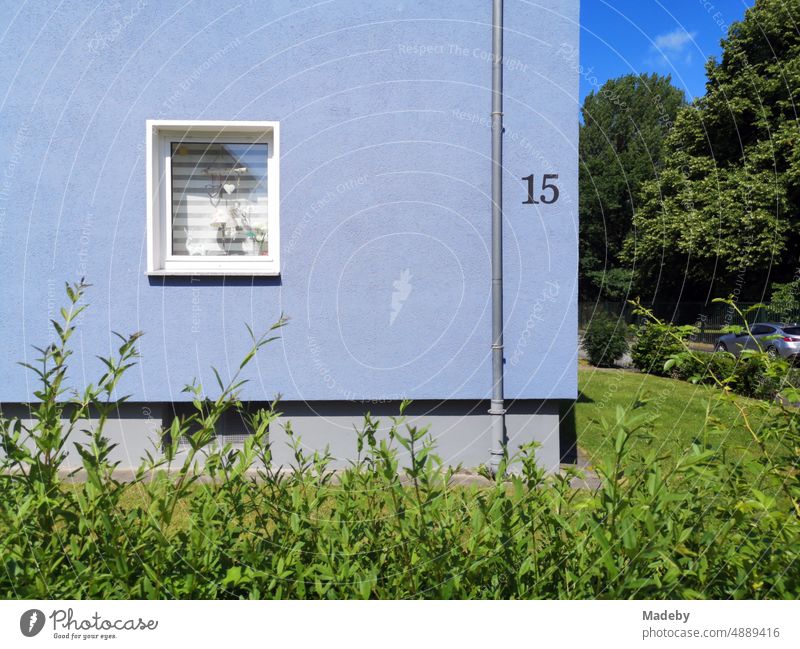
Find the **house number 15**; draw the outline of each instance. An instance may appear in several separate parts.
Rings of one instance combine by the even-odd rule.
[[[553,204],[558,200],[560,192],[558,186],[551,181],[558,179],[558,174],[543,174],[541,189],[543,193],[539,195],[539,200],[535,200],[534,195],[534,173],[521,179],[527,182],[527,200],[523,204]],[[551,192],[548,199],[547,191]]]

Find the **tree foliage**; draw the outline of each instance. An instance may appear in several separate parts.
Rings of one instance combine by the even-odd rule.
[[[800,0],[758,0],[741,21],[732,25],[723,43],[721,61],[711,59],[706,63],[707,76],[706,95],[680,110],[666,144],[664,167],[655,179],[644,182],[634,220],[635,229],[626,242],[622,257],[636,269],[635,284],[642,297],[701,297],[712,291],[719,294],[738,286],[758,298],[770,275],[777,278],[791,276],[800,243],[793,220],[798,212],[800,197],[800,160],[796,98],[800,85]]]
[[[607,81],[598,91],[587,95],[582,109],[583,122],[580,133],[580,149],[581,287],[584,297],[593,297],[599,294],[612,299],[624,298],[628,292],[631,276],[630,270],[620,263],[619,255],[631,227],[638,189],[644,181],[653,179],[662,162],[664,140],[684,99],[683,93],[672,85],[669,77],[650,75],[629,75]]]
[[[800,279],[794,278],[792,281],[784,283],[774,283],[771,288],[772,292],[768,306],[771,317],[777,318],[781,320],[790,320],[795,318],[800,310]]]

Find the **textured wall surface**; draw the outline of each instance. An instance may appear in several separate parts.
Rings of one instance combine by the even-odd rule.
[[[0,401],[27,401],[35,387],[32,374],[14,363],[33,359],[32,345],[41,345],[52,335],[48,323],[64,302],[63,283],[87,277],[89,307],[75,341],[73,381],[96,380],[101,368],[94,355],[110,353],[115,341],[108,332],[143,330],[140,361],[120,387],[137,401],[175,401],[186,397],[180,389],[195,377],[211,389],[213,365],[227,378],[249,346],[244,323],[263,331],[284,312],[292,321],[253,364],[244,398],[263,399],[278,393],[291,400],[487,398],[490,393],[490,164],[491,2],[376,1],[168,2],[30,2],[3,14],[0,79],[0,235],[3,272],[0,282]],[[578,0],[507,1],[506,6],[505,116],[506,390],[509,397],[543,399],[576,397],[577,193],[578,76],[572,55],[578,44]],[[145,119],[281,120],[281,196],[282,273],[279,278],[148,278],[145,274]],[[524,205],[527,174],[558,173],[561,199],[553,205]],[[395,284],[405,272],[410,290],[398,309]]]

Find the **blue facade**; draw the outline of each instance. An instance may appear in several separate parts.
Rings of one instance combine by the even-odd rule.
[[[3,277],[0,287],[0,403],[31,400],[35,376],[14,363],[33,359],[32,347],[51,338],[50,321],[64,302],[63,282],[87,277],[89,306],[75,338],[74,383],[96,380],[102,369],[94,354],[108,354],[116,345],[110,331],[143,331],[140,361],[119,388],[137,401],[181,401],[183,386],[196,377],[210,389],[213,365],[227,378],[249,348],[245,322],[261,332],[285,313],[291,321],[254,362],[243,398],[301,400],[482,399],[490,395],[490,164],[491,2],[378,1],[185,3],[121,2],[30,3],[4,15],[0,77],[0,231]],[[504,183],[505,229],[506,394],[509,398],[574,399],[577,393],[577,182],[578,76],[571,53],[578,49],[578,0],[528,2],[506,2]],[[147,277],[145,123],[147,119],[205,120],[278,120],[281,128],[280,199],[281,273],[279,277]],[[552,204],[526,205],[528,175],[532,173],[538,198],[543,174],[558,174],[559,200]]]

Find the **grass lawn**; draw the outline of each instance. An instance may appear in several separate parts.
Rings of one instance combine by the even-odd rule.
[[[636,442],[640,447],[651,446],[673,456],[692,445],[694,439],[725,447],[727,452],[739,455],[747,450],[757,451],[751,435],[744,427],[742,418],[736,406],[728,399],[721,399],[722,391],[712,387],[695,385],[682,381],[615,369],[598,369],[582,365],[579,369],[579,398],[576,408],[576,418],[578,445],[587,455],[590,463],[598,457],[611,454],[613,441],[598,422],[602,417],[610,423],[615,420],[617,405],[629,410],[638,399],[649,398],[645,411],[652,414],[652,440],[640,439]],[[766,403],[742,397],[733,397],[737,403],[746,406],[755,431],[764,416]],[[717,430],[705,424],[708,417],[717,422]]]

